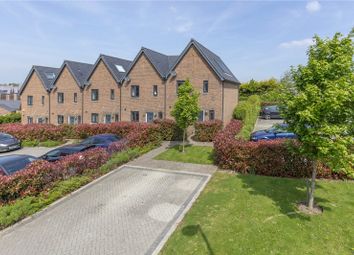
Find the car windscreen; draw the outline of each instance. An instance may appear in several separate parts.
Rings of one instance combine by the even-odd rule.
[[[12,138],[12,136],[11,135],[2,133],[1,135],[0,133],[0,140]]]
[[[35,160],[31,158],[24,158],[22,159],[18,159],[4,163],[2,166],[10,175],[24,168],[30,163]]]

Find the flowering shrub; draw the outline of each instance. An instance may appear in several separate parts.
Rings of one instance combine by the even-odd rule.
[[[172,141],[177,141],[182,140],[183,134],[183,130],[179,128],[174,120],[168,119],[164,119],[166,120],[153,120],[155,121],[153,122],[159,126],[161,135],[163,140]]]
[[[284,177],[296,177],[301,178],[310,176],[312,166],[311,162],[296,152],[297,142],[286,140],[277,140],[253,142],[236,139],[235,136],[240,129],[241,125],[233,120],[221,133],[220,131],[214,140],[214,149],[216,162],[220,168],[233,170],[242,173],[249,173],[261,175]],[[322,164],[319,164],[317,174],[318,178],[342,178],[346,176],[331,173],[329,168]]]
[[[11,176],[0,176],[0,204],[7,203],[19,198],[27,196],[33,196],[37,195],[41,192],[50,188],[54,185],[56,181],[68,179],[73,176],[80,175],[87,169],[97,170],[109,159],[109,153],[105,150],[100,148],[96,148],[83,152],[67,156],[56,162],[49,162],[42,160],[36,161],[29,165],[22,171],[18,172]]]
[[[212,142],[217,133],[221,131],[222,129],[222,124],[223,124],[221,120],[215,120],[213,121],[208,121],[200,122],[196,122],[194,126],[195,128],[195,134],[193,138],[194,140],[204,142]]]
[[[21,140],[33,140],[44,141],[51,140],[62,141],[64,136],[64,129],[60,126],[56,126],[48,124],[28,124],[24,125],[20,124],[0,124],[0,132],[8,133]]]

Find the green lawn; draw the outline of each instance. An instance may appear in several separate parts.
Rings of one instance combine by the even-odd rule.
[[[316,196],[318,202],[324,209],[324,214],[316,216],[309,216],[295,212],[295,203],[305,199],[305,186],[303,180],[246,175],[239,175],[217,172],[206,188],[162,250],[161,254],[278,254],[353,254],[354,242],[354,183],[342,181],[319,181],[317,185]]]
[[[185,152],[183,153],[181,152],[182,148],[179,146],[175,146],[171,148],[160,154],[153,159],[162,160],[175,161],[188,163],[203,164],[213,164],[213,149],[212,147],[202,146],[186,146],[185,148]]]

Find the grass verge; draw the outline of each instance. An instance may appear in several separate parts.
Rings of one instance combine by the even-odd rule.
[[[61,181],[57,182],[51,190],[42,193],[38,196],[34,197],[27,197],[15,201],[14,203],[0,206],[0,230],[5,228],[39,211],[60,198],[74,191],[98,177],[103,175],[123,164],[155,148],[151,146],[145,146],[147,147],[130,149],[113,155],[104,165],[100,167],[99,171],[85,171],[82,176],[77,176]]]
[[[182,162],[188,163],[203,164],[213,164],[213,149],[212,147],[202,146],[193,146],[189,145],[185,147],[185,153],[181,152],[182,150],[181,146],[175,146],[171,148],[156,156],[154,159],[160,160],[164,160]]]
[[[49,140],[41,142],[37,140],[25,140],[21,142],[21,145],[24,147],[35,147],[39,146],[44,147],[55,147],[61,145],[65,143],[64,141],[57,141]]]
[[[306,199],[306,190],[304,181],[300,179],[292,179],[247,175],[239,175],[218,172],[213,177],[195,204],[187,214],[183,221],[168,241],[160,254],[314,254],[353,254],[354,242],[354,229],[351,223],[354,222],[354,206],[352,198],[354,197],[354,183],[349,181],[318,181],[316,195],[317,202],[324,208],[323,214],[312,217],[296,212],[296,203]]]

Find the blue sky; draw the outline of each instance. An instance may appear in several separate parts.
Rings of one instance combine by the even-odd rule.
[[[129,59],[133,59],[141,47],[144,46],[166,54],[179,54],[190,40],[194,38],[219,55],[242,83],[252,78],[263,79],[274,77],[279,78],[290,66],[305,63],[307,47],[311,44],[311,38],[315,33],[321,36],[331,36],[337,31],[347,34],[354,25],[354,2],[346,1],[279,1],[189,1],[183,2],[151,1],[129,2],[105,1],[92,2],[74,1],[0,2],[0,83],[15,82],[22,83],[33,64],[59,67],[65,59],[94,63],[100,53]]]

